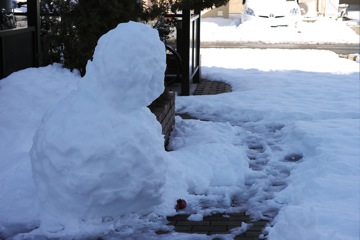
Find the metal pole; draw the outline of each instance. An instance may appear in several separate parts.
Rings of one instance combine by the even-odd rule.
[[[182,78],[181,91],[181,95],[186,96],[190,95],[190,83],[189,85],[190,77],[190,71],[189,67],[190,67],[189,61],[190,55],[190,20],[191,14],[190,9],[183,9],[182,12],[182,35],[181,42],[182,48],[181,46],[182,51],[181,55],[183,64],[182,65]]]
[[[39,0],[29,0],[27,1],[28,15],[28,26],[32,26],[35,27],[34,40],[34,54],[35,52],[34,60],[36,67],[41,66],[42,62],[41,48],[40,39],[40,7]]]
[[[196,27],[195,38],[196,44],[195,42],[196,50],[195,48],[196,61],[195,63],[197,68],[198,68],[194,77],[193,82],[196,83],[200,83],[201,79],[201,63],[200,46],[201,42],[200,35],[201,17],[200,10],[196,10],[195,13],[196,14],[199,16],[197,20],[196,18]]]
[[[1,66],[0,73],[0,80],[5,77],[5,67],[4,54],[5,56],[4,51],[4,37],[2,36],[0,36],[0,55],[1,53],[0,60],[0,68]]]

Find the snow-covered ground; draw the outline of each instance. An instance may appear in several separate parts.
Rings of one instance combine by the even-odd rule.
[[[0,190],[0,237],[8,239],[38,239],[42,237],[66,239],[85,239],[90,236],[101,236],[105,239],[212,239],[213,237],[172,232],[157,236],[155,230],[172,230],[166,224],[166,216],[177,214],[174,208],[177,198],[186,198],[188,205],[184,212],[193,214],[191,218],[197,220],[213,212],[234,212],[246,210],[253,218],[270,218],[272,226],[265,228],[269,240],[341,240],[358,240],[360,231],[360,161],[360,103],[359,62],[340,58],[335,53],[318,50],[202,49],[202,78],[230,83],[234,92],[219,95],[176,97],[176,109],[178,113],[187,113],[201,120],[187,120],[177,117],[170,143],[171,151],[166,153],[160,143],[161,129],[145,106],[161,91],[162,77],[159,44],[154,34],[137,25],[124,28],[127,34],[118,29],[99,42],[93,63],[89,63],[87,74],[84,79],[57,64],[40,68],[31,68],[19,71],[0,81]],[[222,239],[232,239],[235,234],[226,234]],[[139,75],[128,77],[129,69]],[[148,53],[133,59],[140,51]],[[141,49],[133,48],[135,41]],[[350,35],[346,42],[354,41]],[[161,67],[154,71],[154,64]],[[140,82],[134,85],[134,77]]]
[[[297,28],[283,27],[273,28],[256,22],[249,21],[242,23],[239,18],[230,19],[220,18],[208,18],[202,19],[201,28],[201,42],[235,42],[244,43],[249,42],[254,43],[258,42],[267,44],[270,43],[283,43],[306,44],[355,44],[359,43],[359,36],[349,26],[359,24],[360,12],[358,11],[353,11],[348,13],[351,20],[347,21],[337,21],[337,20],[325,17],[319,17],[308,20],[304,18]]]

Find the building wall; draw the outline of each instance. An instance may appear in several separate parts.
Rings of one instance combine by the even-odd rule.
[[[332,17],[337,15],[337,11],[339,3],[347,3],[355,5],[360,5],[359,0],[299,0],[299,5],[302,10],[302,14],[306,17],[314,17],[321,14]],[[226,7],[222,7],[210,10],[204,11],[202,17],[220,17],[223,12],[223,17],[227,17],[238,16],[243,13],[243,7],[242,0],[230,0]]]
[[[355,5],[360,5],[358,0],[299,0],[299,4],[302,9],[302,14],[307,17],[314,17],[318,15],[318,13],[326,15],[336,15],[336,9],[340,3],[347,3]],[[243,7],[242,0],[229,0],[229,2],[226,6],[218,7],[220,8],[209,9],[202,11],[202,18],[211,17],[221,17],[226,18],[237,17],[242,14],[244,9]],[[150,0],[143,0],[146,4],[150,4]]]
[[[222,17],[226,18],[237,17],[243,12],[243,7],[242,0],[230,0],[228,4],[226,6],[218,7],[220,8],[210,9],[205,10],[202,12],[202,16],[203,18],[210,17]]]
[[[230,0],[229,3],[229,12],[233,14],[239,14],[243,12],[243,7],[242,0]]]
[[[217,17],[229,18],[229,2],[227,5],[212,9],[207,9],[202,11],[201,16],[202,18],[206,18]]]

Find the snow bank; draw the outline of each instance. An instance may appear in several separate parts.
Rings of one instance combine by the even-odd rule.
[[[162,189],[165,179],[164,141],[160,125],[147,106],[164,91],[163,81],[165,66],[165,51],[156,31],[143,24],[131,22],[124,24],[120,24],[100,39],[96,48],[93,61],[88,63],[86,75],[78,89],[61,100],[46,113],[36,134],[30,154],[33,170],[33,175],[41,202],[42,214],[42,227],[54,231],[73,225],[73,221],[108,216],[116,216],[133,212],[146,211],[162,201]]]
[[[204,96],[177,97],[177,112],[185,112],[202,119],[219,122],[229,122],[233,126],[241,127],[238,141],[243,149],[247,144],[250,149],[250,168],[257,170],[245,177],[245,183],[251,186],[240,194],[237,199],[246,204],[247,212],[253,216],[268,217],[275,217],[271,227],[267,227],[268,239],[283,240],[293,239],[300,240],[350,239],[357,240],[359,236],[359,211],[360,187],[358,183],[360,169],[359,158],[360,152],[359,148],[360,138],[359,63],[347,59],[343,59],[331,52],[315,50],[289,50],[211,49],[202,50],[203,77],[212,80],[221,80],[231,84],[233,92],[220,95]],[[288,161],[286,156],[291,153],[300,155],[298,160]],[[209,136],[205,135],[206,139],[212,140]]]
[[[359,178],[360,166],[358,159],[360,152],[358,147],[360,142],[359,125],[359,116],[355,119],[344,119],[346,118],[320,120],[309,122],[297,122],[298,131],[306,132],[304,141],[311,143],[315,150],[311,157],[306,161],[301,163],[294,171],[289,178],[291,182],[291,186],[278,193],[278,197],[281,201],[291,203],[291,205],[284,207],[276,218],[274,226],[270,232],[269,239],[289,239],[306,240],[310,239],[319,240],[331,239],[335,240],[348,239],[358,240],[360,216],[359,215],[360,209],[359,205],[360,193],[360,187],[358,183]],[[339,142],[344,142],[344,145],[339,145]],[[290,234],[289,229],[293,229]]]
[[[32,178],[31,163],[29,157],[29,150],[32,145],[32,139],[36,130],[40,124],[43,114],[48,107],[55,103],[75,89],[81,76],[72,73],[67,69],[63,69],[59,63],[45,67],[39,68],[31,68],[14,73],[0,81],[0,150],[1,154],[0,161],[0,183],[2,194],[0,194],[0,226],[1,237],[12,236],[14,233],[27,231],[23,229],[32,229],[37,225],[39,208],[36,196],[36,190],[34,182]]]
[[[344,22],[339,22],[333,19],[325,18],[318,18],[313,22],[302,22],[298,28],[286,27],[282,27],[272,28],[265,24],[254,21],[247,21],[240,24],[239,19],[207,18],[201,20],[201,42],[216,42],[245,43],[249,42],[256,43],[267,43],[318,44],[359,44],[359,36]]]
[[[245,176],[249,171],[248,164],[248,160],[243,149],[236,146],[239,143],[236,136],[240,134],[239,128],[234,127],[227,123],[217,123],[205,122],[197,120],[183,120],[179,117],[176,117],[176,125],[169,146],[172,151],[168,153],[170,157],[174,159],[169,164],[166,187],[167,191],[166,196],[169,201],[166,207],[175,202],[176,198],[185,198],[188,204],[187,211],[199,211],[204,214],[208,214],[218,208],[230,208],[231,204],[232,198],[237,192],[240,192],[245,180]],[[214,202],[204,210],[198,200],[203,197],[205,202]],[[173,214],[174,213],[168,212],[166,214]]]

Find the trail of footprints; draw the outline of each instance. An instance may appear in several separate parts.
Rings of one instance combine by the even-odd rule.
[[[281,141],[284,136],[284,132],[282,131],[285,125],[281,124],[273,124],[273,125],[262,127],[251,127],[247,129],[248,135],[243,142],[247,145],[247,156],[249,159],[249,167],[255,172],[246,178],[246,191],[242,194],[238,195],[236,201],[240,204],[244,205],[250,215],[256,219],[270,220],[275,217],[282,206],[282,204],[275,201],[274,195],[287,187],[287,179],[290,175],[291,171],[294,167],[294,163],[302,160],[303,156],[301,153],[284,153],[281,147]],[[283,157],[279,158],[279,156],[285,156]]]
[[[275,199],[275,194],[285,189],[288,185],[288,177],[298,161],[302,160],[303,156],[301,153],[287,153],[282,149],[284,139],[287,133],[284,131],[285,125],[281,124],[274,124],[265,126],[254,123],[240,124],[239,138],[236,140],[237,144],[247,148],[246,154],[249,160],[249,168],[253,171],[245,177],[245,186],[241,191],[234,194],[231,198],[231,207],[234,209],[239,209],[251,218],[250,224],[255,224],[261,222],[265,225],[271,224],[271,220],[275,218],[284,203],[280,203]],[[198,206],[194,206],[194,211],[201,209],[213,209],[216,213],[216,209],[227,208],[223,201],[224,196],[213,194],[212,198],[197,195],[198,199]],[[256,233],[262,239],[266,239],[267,234],[266,229],[262,227]],[[245,232],[234,239],[248,239]],[[255,231],[250,233],[255,235]],[[235,123],[234,126],[239,126]]]

